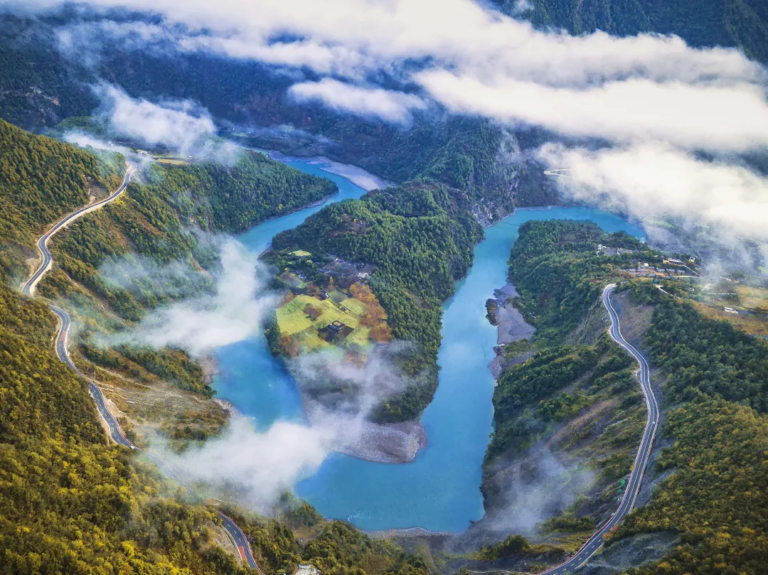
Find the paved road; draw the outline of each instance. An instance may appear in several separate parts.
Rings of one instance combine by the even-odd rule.
[[[60,327],[56,337],[55,351],[59,359],[66,364],[79,375],[87,380],[89,384],[89,391],[95,402],[99,413],[106,423],[109,429],[110,438],[117,444],[133,449],[137,449],[122,433],[116,420],[106,406],[103,395],[100,389],[83,374],[75,365],[69,356],[67,348],[68,335],[71,324],[70,316],[66,311],[56,306],[49,304],[50,309],[57,315],[60,321]]]
[[[247,563],[250,568],[255,569],[262,575],[263,573],[258,566],[253,556],[245,534],[233,520],[219,510],[218,514],[222,520],[225,528],[233,539],[240,554],[241,559]]]
[[[640,364],[639,380],[648,410],[647,422],[626,489],[618,510],[592,536],[576,554],[565,562],[542,573],[541,575],[561,575],[573,572],[580,567],[603,546],[603,536],[611,532],[634,507],[644,474],[651,454],[659,423],[659,411],[657,402],[652,390],[648,364],[644,357],[622,337],[619,317],[611,302],[610,296],[616,285],[611,283],[603,290],[602,301],[611,319],[610,337],[629,352]]]
[[[44,275],[50,268],[52,264],[52,256],[47,246],[48,241],[59,231],[86,214],[99,209],[105,205],[115,201],[126,189],[135,170],[135,167],[129,164],[123,183],[115,192],[105,199],[83,207],[66,216],[54,225],[51,229],[38,239],[37,243],[37,247],[42,257],[42,261],[39,267],[22,287],[22,291],[25,295],[33,296],[37,285]]]
[[[56,336],[55,350],[58,358],[79,375],[88,381],[90,393],[101,416],[108,426],[110,438],[119,445],[135,450],[139,450],[122,432],[118,423],[107,407],[102,391],[78,369],[69,356],[67,347],[69,330],[71,326],[71,318],[65,310],[49,303],[49,308],[56,314],[60,322],[59,330]],[[34,296],[36,286],[52,265],[52,255],[48,249],[47,244],[51,237],[77,219],[114,201],[125,191],[135,170],[134,166],[129,165],[122,185],[106,199],[79,209],[63,218],[38,240],[37,246],[42,258],[42,263],[23,286],[22,291],[25,295]],[[219,511],[219,515],[223,521],[223,525],[234,541],[243,561],[263,575],[254,558],[246,536],[233,520]],[[155,454],[147,452],[150,457],[161,463]]]

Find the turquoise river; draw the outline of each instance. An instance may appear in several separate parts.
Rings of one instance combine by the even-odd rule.
[[[484,515],[480,490],[482,462],[492,426],[492,398],[495,382],[488,368],[496,341],[496,330],[485,318],[485,300],[506,283],[508,253],[517,238],[519,225],[530,220],[568,219],[591,220],[608,232],[623,230],[641,238],[642,230],[611,214],[594,209],[574,208],[522,209],[485,231],[485,239],[475,247],[473,266],[467,277],[457,283],[455,295],[443,305],[442,343],[439,354],[440,376],[436,396],[421,418],[430,442],[413,463],[396,465],[373,463],[333,453],[315,474],[298,483],[297,494],[312,503],[324,517],[345,519],[366,530],[419,527],[437,531],[461,531]],[[265,428],[278,420],[302,421],[303,415],[300,400],[293,380],[281,365],[271,357],[263,337],[222,348],[217,351],[220,369],[214,383],[219,397],[229,400],[242,412],[255,418],[259,428]],[[260,254],[278,232],[295,227],[322,207],[314,206],[258,225],[237,238],[250,250]],[[330,202],[359,197],[366,192],[345,178],[324,171],[321,162],[287,161],[289,165],[306,172],[330,178],[340,189]]]

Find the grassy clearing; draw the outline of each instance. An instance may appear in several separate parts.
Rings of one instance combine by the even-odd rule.
[[[728,322],[736,328],[750,334],[764,337],[768,337],[768,323],[760,317],[752,315],[741,314],[737,315],[727,312],[721,307],[716,307],[692,301],[697,310],[706,318]]]
[[[299,257],[308,257],[312,255],[310,252],[302,250],[296,250],[290,253],[293,255]]]
[[[325,348],[333,347],[330,344],[321,338],[319,336],[315,330],[307,330],[300,333],[295,336],[295,341],[299,349],[308,352],[316,351]]]
[[[292,301],[285,304],[277,309],[277,321],[281,334],[289,336],[299,333],[312,327],[313,323],[303,310],[307,302],[303,302],[297,298]]]
[[[294,300],[284,306],[290,309],[291,317],[296,318],[299,312],[306,320],[301,329],[296,330],[286,325],[287,330],[283,330],[283,325],[280,321],[280,315],[278,315],[278,323],[282,335],[292,335],[310,327],[321,329],[327,326],[335,321],[339,321],[353,328],[357,327],[358,323],[358,317],[351,313],[342,311],[336,304],[329,299],[321,300],[311,296],[302,294],[297,296]],[[312,321],[304,311],[309,304],[319,311],[320,315],[316,320]],[[284,308],[282,306],[277,312]]]
[[[295,274],[291,272],[285,272],[279,276],[279,279],[291,287],[294,288],[304,289],[307,283],[302,280]]]
[[[768,311],[768,289],[742,285],[738,285],[736,289],[740,303],[745,309],[757,311]]]
[[[289,338],[295,350],[304,353],[326,348],[330,349],[337,348],[366,352],[374,348],[370,338],[371,328],[361,324],[360,317],[369,311],[365,303],[339,290],[333,290],[326,299],[300,293],[277,309],[277,324],[281,336]],[[335,336],[326,329],[335,322],[339,322],[352,329],[350,334],[346,329]]]
[[[356,345],[362,348],[366,348],[371,345],[369,337],[370,332],[370,328],[362,326],[357,327],[346,339],[349,344]]]
[[[353,298],[348,298],[341,301],[341,306],[345,307],[352,313],[358,316],[361,316],[365,313],[366,309],[364,304],[358,300]]]

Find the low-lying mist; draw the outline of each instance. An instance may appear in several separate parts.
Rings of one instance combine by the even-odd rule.
[[[161,467],[170,475],[185,484],[194,487],[197,483],[202,491],[223,497],[236,499],[239,503],[263,513],[269,513],[282,494],[290,490],[302,478],[316,471],[328,455],[329,447],[336,430],[330,426],[308,425],[282,421],[278,421],[264,431],[257,431],[253,421],[241,415],[235,415],[221,436],[207,441],[204,445],[192,447],[182,453],[171,450],[164,441],[155,438],[150,451],[162,460]]]
[[[148,155],[135,153],[130,147],[141,147],[179,158],[197,161],[211,161],[227,166],[234,166],[243,151],[234,143],[216,136],[217,130],[212,117],[207,109],[189,100],[162,100],[154,102],[146,99],[135,99],[126,94],[121,88],[105,83],[92,86],[92,90],[101,101],[99,108],[94,111],[94,121],[103,133],[103,137],[98,137],[86,128],[73,128],[62,134],[65,141],[83,147],[118,152],[135,162],[146,163],[152,160]],[[127,144],[117,144],[110,140],[118,140]]]
[[[278,421],[268,427],[235,412],[221,436],[178,453],[166,438],[156,435],[150,438],[152,454],[162,460],[161,466],[173,477],[185,484],[204,484],[211,494],[232,498],[262,512],[267,512],[280,496],[302,478],[314,472],[333,449],[347,452],[360,444],[371,412],[385,400],[401,393],[407,386],[420,384],[420,377],[405,376],[398,367],[398,358],[412,350],[411,344],[397,342],[378,346],[366,356],[337,349],[301,355],[287,360],[287,368],[295,378],[304,398],[307,418],[304,422]],[[168,346],[183,349],[194,357],[201,358],[224,346],[259,337],[266,321],[279,303],[281,295],[269,289],[270,271],[258,262],[258,257],[232,238],[215,238],[220,254],[220,265],[209,273],[197,270],[182,261],[160,266],[151,259],[133,255],[105,265],[101,270],[102,278],[110,285],[139,294],[153,293],[182,298],[192,290],[203,291],[202,295],[174,302],[153,310],[133,328],[102,338],[101,345],[128,345],[159,349]],[[251,385],[270,385],[254,372]]]
[[[257,335],[268,313],[273,310],[279,299],[276,294],[266,289],[270,274],[258,261],[257,257],[234,239],[222,240],[220,250],[221,268],[212,274],[215,284],[212,293],[174,303],[151,312],[133,329],[111,336],[103,342],[108,345],[126,344],[159,348],[169,346],[184,349],[193,356],[199,357],[219,347],[229,345]],[[152,279],[155,283],[163,283],[163,279],[174,281],[164,283],[172,290],[180,274],[187,272],[179,263],[159,269]],[[106,269],[112,273],[113,281],[123,281],[116,272],[120,264],[113,264]],[[129,280],[128,287],[134,284],[136,278]],[[148,271],[145,266],[142,271]]]
[[[538,454],[530,469],[523,471],[517,466],[513,469],[506,484],[509,486],[503,494],[504,506],[494,510],[493,516],[486,526],[488,530],[509,533],[534,534],[541,522],[561,514],[569,506],[574,503],[579,496],[587,491],[595,479],[594,473],[584,466],[577,464],[566,466],[559,462],[549,450],[545,449]]]

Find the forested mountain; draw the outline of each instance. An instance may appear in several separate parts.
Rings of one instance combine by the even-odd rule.
[[[475,118],[439,117],[432,113],[417,113],[411,126],[397,126],[342,114],[316,103],[297,104],[285,94],[293,79],[261,63],[229,59],[207,54],[167,53],[163,51],[128,51],[119,43],[106,42],[101,55],[87,67],[64,58],[55,37],[56,26],[66,22],[66,18],[28,19],[0,13],[0,62],[9,62],[0,81],[0,117],[32,131],[51,128],[67,117],[86,116],[97,110],[99,104],[90,87],[104,80],[122,88],[131,96],[153,100],[188,99],[205,106],[217,120],[244,126],[244,142],[300,155],[326,155],[342,162],[355,164],[396,183],[419,178],[432,178],[453,187],[465,189],[475,198],[492,203],[492,210],[502,214],[510,211],[514,203],[509,193],[518,194],[517,205],[541,205],[554,199],[554,192],[537,179],[535,186],[515,186],[516,181],[530,177],[524,166],[510,166],[507,155],[519,145],[515,137],[486,119]],[[256,128],[273,128],[284,123],[308,132],[309,139]]]
[[[256,153],[242,152],[229,167],[214,163],[190,165],[155,165],[143,171],[140,182],[133,182],[120,200],[81,219],[59,233],[49,245],[56,263],[37,288],[39,294],[65,305],[83,327],[79,332],[79,350],[93,363],[149,385],[162,380],[182,389],[212,395],[200,366],[179,350],[132,349],[125,346],[109,350],[98,349],[89,343],[94,333],[124,329],[126,325],[143,317],[147,309],[212,288],[209,271],[217,266],[217,247],[204,236],[209,232],[236,232],[272,216],[286,213],[336,192],[331,181],[306,174]],[[0,224],[0,277],[5,285],[16,288],[31,273],[27,259],[37,261],[36,238],[57,219],[96,198],[103,198],[117,188],[126,169],[123,159],[116,154],[93,153],[41,136],[33,135],[0,120],[0,204],[3,218]],[[145,257],[155,271],[166,265],[180,266],[188,271],[174,282],[153,281],[150,277],[136,278],[129,287],[105,280],[100,268],[127,258],[133,262]],[[186,426],[179,423],[168,430],[173,435]]]
[[[245,573],[223,529],[215,507],[195,500],[128,449],[108,445],[86,383],[55,356],[52,346],[57,320],[42,301],[31,300],[0,284],[0,458],[0,573],[189,573],[224,574]],[[194,225],[211,231],[234,230],[333,193],[335,187],[329,181],[306,175],[258,155],[246,155],[231,168],[214,165],[155,167],[148,183],[132,185],[122,200],[79,221],[54,241],[55,260],[63,262],[55,278],[39,287],[43,295],[85,297],[66,275],[67,271],[120,312],[157,302],[145,301],[122,307],[126,294],[99,292],[98,266],[108,258],[135,250],[167,261],[181,257],[195,258],[195,244],[184,228]],[[0,189],[8,231],[1,240],[12,249],[29,250],[35,237],[56,219],[88,201],[89,192],[103,195],[120,181],[122,159],[103,159],[68,145],[22,131],[2,122]],[[330,574],[353,573],[427,575],[426,565],[387,542],[375,542],[352,527],[336,523],[319,524],[320,517],[305,504],[296,510],[285,508],[286,524],[229,509],[250,539],[255,557],[266,574],[291,572],[300,561],[313,561]],[[172,373],[200,378],[199,369],[177,350],[122,350],[125,359],[167,376]],[[299,544],[290,524],[320,535],[309,545]],[[18,258],[0,261],[4,279],[23,267]],[[210,253],[199,261],[213,265]]]
[[[314,283],[323,299],[333,286],[331,263],[353,270],[355,289],[380,313],[385,337],[365,342],[373,348],[391,339],[407,341],[397,367],[419,381],[373,410],[377,423],[417,419],[436,392],[442,305],[471,266],[474,245],[483,238],[479,220],[493,221],[518,206],[556,203],[555,179],[544,176],[533,152],[555,135],[505,126],[480,117],[451,115],[432,102],[402,126],[348,115],[317,103],[297,103],[286,94],[292,83],[322,78],[307,69],[287,69],[159,44],[149,50],[99,36],[88,58],[70,57],[60,26],[97,22],[108,13],[70,7],[37,19],[0,13],[0,355],[0,574],[117,573],[244,573],[211,503],[197,500],[132,451],[108,445],[85,381],[57,360],[51,348],[57,322],[43,303],[14,293],[36,256],[35,238],[61,216],[116,189],[126,169],[121,155],[92,153],[15,127],[50,134],[75,126],[101,126],[93,119],[105,113],[95,87],[110,83],[135,99],[190,101],[210,111],[219,133],[251,147],[265,147],[299,155],[323,155],[367,169],[397,185],[322,209],[297,228],[277,235],[266,261],[301,284]],[[606,235],[592,223],[532,222],[523,226],[510,258],[510,278],[520,291],[517,307],[538,330],[531,341],[509,345],[494,397],[494,429],[484,464],[483,491],[490,521],[503,521],[516,504],[510,477],[552,481],[544,467],[556,459],[565,471],[544,489],[585,494],[556,501],[540,533],[558,540],[532,560],[528,542],[517,536],[483,551],[503,572],[522,569],[535,572],[576,549],[617,506],[646,419],[634,373],[634,361],[607,337],[599,295],[608,280],[628,280],[616,295],[639,325],[637,341],[658,371],[653,383],[663,396],[664,426],[645,485],[646,500],[606,541],[603,558],[611,565],[620,545],[634,536],[663,533],[675,541],[632,575],[760,574],[768,563],[768,350],[765,342],[703,317],[696,309],[622,273],[635,257],[661,262],[663,256],[625,234]],[[210,290],[218,262],[211,234],[240,232],[263,220],[319,200],[336,191],[329,181],[300,173],[257,153],[244,152],[225,165],[207,162],[146,167],[118,201],[68,227],[51,244],[55,265],[39,286],[38,296],[67,305],[80,329],[70,349],[79,368],[104,377],[108,399],[119,403],[126,433],[138,421],[174,440],[204,440],[222,429],[228,412],[177,411],[166,389],[200,407],[214,394],[201,366],[180,349],[99,348],[94,336],[130,327],[157,306]],[[540,28],[562,28],[577,35],[599,30],[624,36],[645,32],[678,35],[691,45],[738,47],[755,60],[768,64],[768,2],[751,0],[495,0],[505,11],[519,13]],[[426,575],[440,569],[340,522],[325,523],[309,505],[281,510],[282,522],[227,508],[252,541],[257,560],[268,575],[292,573],[300,562],[311,561],[326,575]],[[129,287],[107,279],[102,270],[116,262],[160,267],[178,265],[186,275],[173,286],[142,277]],[[379,70],[380,78],[356,78],[409,94],[414,88]],[[107,16],[138,27],[160,19],[119,10]],[[150,408],[130,396],[161,388]],[[635,252],[606,257],[598,243]]]
[[[34,242],[47,226],[62,215],[88,203],[90,196],[103,196],[118,185],[125,167],[118,158],[99,158],[85,151],[49,138],[32,135],[0,120],[0,280],[5,283],[26,279],[27,270],[23,263],[24,258],[35,255]]]
[[[243,153],[232,169],[213,163],[183,166],[155,166],[150,170],[145,184],[131,184],[125,199],[77,222],[58,237],[53,247],[54,256],[61,270],[109,302],[115,312],[127,319],[135,320],[142,317],[142,307],[154,307],[168,298],[163,294],[151,289],[137,294],[107,286],[98,275],[98,270],[104,263],[130,253],[151,257],[159,265],[182,261],[195,262],[204,268],[210,268],[214,263],[209,245],[191,231],[196,230],[211,232],[238,232],[269,217],[285,213],[335,193],[335,187],[330,181],[302,173],[256,153]],[[43,293],[53,297],[59,290],[56,274],[42,283]]]
[[[216,246],[205,237],[205,232],[238,232],[270,217],[286,213],[335,193],[335,185],[328,180],[306,174],[257,153],[241,152],[231,167],[211,162],[191,165],[153,165],[142,172],[142,182],[132,183],[121,199],[63,229],[49,245],[56,265],[37,287],[40,295],[63,302],[73,297],[78,306],[70,311],[87,326],[80,333],[81,350],[93,363],[140,378],[159,377],[184,389],[212,394],[212,390],[203,381],[203,372],[180,351],[131,350],[124,347],[104,352],[87,344],[94,331],[121,329],[128,322],[140,320],[150,308],[212,288],[209,272],[218,265]],[[36,257],[35,238],[54,220],[88,202],[88,186],[103,196],[115,189],[121,178],[116,166],[124,162],[111,155],[98,157],[86,151],[40,136],[34,136],[3,122],[2,156],[4,169],[0,176],[0,201],[6,204],[8,237],[0,237],[4,256],[0,270],[7,283],[17,282],[30,274],[23,258]],[[165,283],[138,277],[129,287],[106,280],[100,269],[104,266],[128,258],[148,258],[154,270],[172,264],[188,270],[180,280]]]
[[[300,172],[258,153],[242,152],[230,167],[211,162],[193,165],[153,166],[144,176],[146,183],[133,183],[124,199],[78,222],[58,235],[53,245],[56,260],[64,271],[109,301],[113,295],[96,277],[97,268],[108,260],[132,252],[152,257],[160,263],[193,257],[210,267],[210,254],[202,253],[192,229],[214,232],[239,232],[267,218],[285,213],[333,194],[337,190],[331,181]],[[33,135],[0,120],[0,275],[6,283],[26,277],[29,271],[22,263],[24,257],[36,257],[35,240],[52,222],[97,197],[105,197],[118,186],[126,169],[122,158],[115,154],[98,155],[46,137]],[[116,311],[129,319],[137,319],[139,312],[126,292],[115,301]],[[56,293],[56,281],[45,281],[49,295]],[[144,301],[143,305],[159,303]]]
[[[296,103],[285,93],[296,78],[258,62],[230,59],[203,53],[180,53],[164,45],[155,50],[132,50],[99,34],[100,51],[83,62],[67,58],[57,38],[57,26],[98,20],[99,16],[65,10],[59,16],[34,19],[5,14],[0,15],[0,58],[4,73],[0,81],[0,117],[26,128],[40,130],[69,117],[91,115],[100,103],[90,87],[104,81],[123,88],[129,96],[153,99],[188,99],[205,106],[222,125],[233,122],[233,133],[239,133],[249,143],[301,155],[324,154],[343,162],[356,164],[396,183],[426,177],[466,191],[501,215],[515,205],[541,205],[557,201],[552,182],[540,177],[535,164],[509,153],[536,146],[549,136],[535,132],[513,131],[481,118],[442,116],[434,111],[415,113],[410,126],[395,126],[339,113],[317,103]],[[539,27],[561,27],[577,34],[601,30],[622,36],[645,32],[679,35],[693,46],[737,46],[759,61],[768,62],[768,7],[760,0],[709,0],[693,3],[683,0],[533,0],[533,10],[522,13]],[[500,7],[508,11],[520,4],[515,0],[496,0]],[[120,21],[146,23],[139,15],[121,14]],[[300,74],[310,81],[318,77],[303,69]],[[282,125],[290,125],[299,131],[273,130]]]
[[[158,473],[140,462],[127,450],[107,445],[85,382],[55,357],[51,344],[57,322],[44,303],[27,300],[0,285],[0,345],[4,359],[0,364],[0,548],[3,558],[0,573],[110,572],[114,569],[132,569],[147,573],[165,573],[173,566],[208,570],[212,573],[238,573],[235,561],[219,548],[210,546],[215,514],[204,506],[187,504],[176,498],[173,487],[164,483]],[[169,520],[173,525],[172,530],[162,527]]]
[[[736,330],[728,323],[704,319],[694,307],[663,294],[649,281],[634,280],[624,285],[625,294],[615,294],[623,306],[622,328],[640,336],[633,344],[647,351],[653,365],[660,370],[653,383],[661,399],[664,422],[656,454],[644,481],[655,486],[648,502],[628,517],[609,540],[601,561],[622,564],[622,542],[627,536],[661,532],[677,534],[677,542],[647,565],[628,571],[633,574],[670,573],[759,573],[766,562],[768,470],[759,462],[768,444],[768,422],[765,415],[765,373],[768,368],[768,347],[765,342]],[[619,480],[630,469],[646,414],[633,373],[634,362],[622,352],[613,352],[605,337],[592,346],[575,343],[590,330],[602,285],[621,276],[620,268],[626,269],[629,255],[595,255],[595,241],[633,249],[645,260],[655,258],[651,250],[619,236],[604,238],[593,224],[570,222],[530,222],[521,227],[520,238],[511,253],[510,276],[521,289],[520,307],[539,330],[529,346],[512,344],[510,355],[529,349],[538,351],[531,359],[502,373],[494,397],[496,429],[486,456],[484,486],[486,503],[497,504],[494,479],[504,458],[525,456],[527,448],[544,437],[550,450],[564,441],[568,449],[559,456],[564,459],[585,455],[599,475],[602,491],[593,489],[563,516],[543,526],[559,525],[567,531],[580,529],[584,521],[599,522],[614,508],[604,498],[620,487]],[[589,419],[596,406],[618,406],[613,419]],[[583,453],[584,441],[590,444],[589,452]]]
[[[454,282],[466,274],[471,265],[473,245],[482,238],[482,230],[470,213],[466,195],[443,186],[413,184],[370,193],[359,200],[350,200],[330,205],[309,218],[297,228],[279,234],[273,241],[274,251],[266,259],[279,269],[292,268],[299,270],[307,280],[326,287],[330,276],[320,270],[328,259],[335,257],[372,266],[375,270],[367,281],[384,309],[394,339],[418,344],[404,369],[412,375],[423,371],[428,374],[428,384],[411,387],[399,398],[391,399],[373,415],[380,422],[402,421],[416,418],[431,400],[437,385],[436,358],[440,342],[441,304],[454,292]],[[290,254],[298,249],[311,250],[313,260],[297,259]]]
[[[521,295],[518,307],[532,322],[531,314],[536,314],[537,340],[561,343],[566,335],[578,326],[587,310],[594,305],[607,279],[615,275],[622,266],[627,267],[634,257],[641,256],[650,261],[660,258],[635,238],[621,232],[607,237],[598,226],[590,222],[560,221],[544,222],[530,221],[521,226],[520,236],[511,250],[509,273],[510,280],[516,285]],[[640,253],[634,255],[626,254],[608,258],[597,253],[598,243],[627,249],[631,248]]]
[[[176,573],[234,574],[251,572],[240,566],[213,506],[190,499],[181,488],[165,480],[155,468],[141,461],[137,454],[119,446],[108,446],[85,382],[55,357],[51,344],[57,321],[44,303],[29,300],[0,285],[0,397],[0,573],[141,573],[146,575]],[[313,561],[331,575],[341,575],[363,569],[370,574],[427,575],[425,564],[386,542],[375,542],[349,525],[331,523],[324,527],[311,523],[321,535],[306,546],[300,544],[289,526],[231,510],[243,530],[249,535],[256,559],[266,574],[290,573],[300,561]]]
[[[701,0],[694,2],[685,0],[529,0],[530,10],[522,12],[522,16],[530,20],[535,26],[563,28],[574,34],[591,33],[598,29],[620,37],[652,32],[679,36],[692,46],[701,47],[721,46],[741,48],[749,57],[768,64],[768,45],[765,40],[768,35],[768,5],[762,0]],[[508,11],[518,4],[517,0],[493,0]]]

